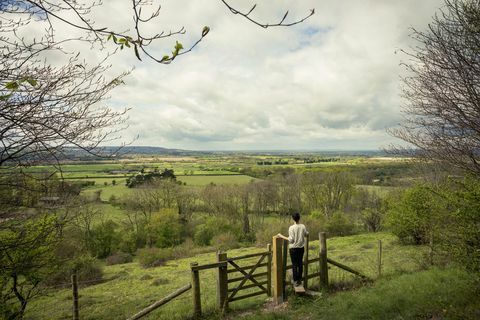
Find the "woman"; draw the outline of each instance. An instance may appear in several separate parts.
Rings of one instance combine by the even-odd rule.
[[[299,223],[300,219],[300,213],[295,213],[291,216],[295,223],[289,227],[289,234],[288,238],[279,233],[277,236],[289,241],[289,251],[292,263],[292,267],[293,275],[294,286],[301,286],[302,284],[303,264],[303,260],[305,240],[306,235],[308,235],[305,225]]]

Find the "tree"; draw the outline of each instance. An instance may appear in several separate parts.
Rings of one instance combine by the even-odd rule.
[[[411,60],[405,64],[411,75],[403,79],[403,95],[408,103],[404,107],[405,119],[400,128],[391,131],[393,135],[411,144],[413,148],[403,147],[392,148],[399,152],[407,152],[428,159],[437,160],[466,170],[480,176],[480,104],[480,0],[445,0],[445,6],[433,19],[426,31],[413,30],[413,38],[419,44],[406,53]]]

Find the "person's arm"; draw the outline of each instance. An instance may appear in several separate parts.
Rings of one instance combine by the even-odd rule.
[[[285,240],[289,241],[289,238],[285,236],[280,233],[279,234],[278,232],[277,237],[279,237]]]

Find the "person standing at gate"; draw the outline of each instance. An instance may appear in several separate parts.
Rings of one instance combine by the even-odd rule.
[[[295,223],[289,227],[288,238],[280,233],[277,236],[286,240],[289,241],[289,251],[291,259],[292,265],[293,276],[294,286],[302,286],[303,264],[303,260],[305,241],[305,237],[309,234],[305,226],[305,225],[299,223],[300,221],[300,213],[295,213],[291,216]]]

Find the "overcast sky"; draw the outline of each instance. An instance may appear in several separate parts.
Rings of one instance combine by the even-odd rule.
[[[115,108],[131,107],[128,129],[123,132],[123,140],[128,141],[138,135],[135,145],[202,150],[341,149],[345,150],[376,149],[395,141],[385,130],[401,121],[400,75],[404,74],[400,62],[408,58],[397,51],[402,48],[406,49],[413,44],[409,36],[411,27],[425,29],[435,11],[443,4],[441,0],[375,0],[259,1],[252,17],[265,22],[273,22],[282,17],[284,11],[289,10],[289,20],[300,18],[314,8],[317,14],[296,27],[262,29],[237,16],[232,15],[220,1],[169,0],[161,2],[162,9],[158,18],[145,27],[145,31],[156,32],[184,26],[187,31],[186,35],[165,40],[152,49],[159,57],[171,51],[176,39],[187,46],[199,36],[204,25],[208,25],[212,30],[193,52],[178,59],[169,66],[157,64],[152,61],[137,62],[132,51],[122,51],[111,60],[113,73],[135,68],[125,80],[127,84],[117,89],[106,103]],[[107,0],[101,11],[95,11],[97,26],[128,26],[131,20],[130,0]],[[230,1],[242,10],[256,3],[247,0]],[[83,50],[84,57],[94,60],[99,51]]]

